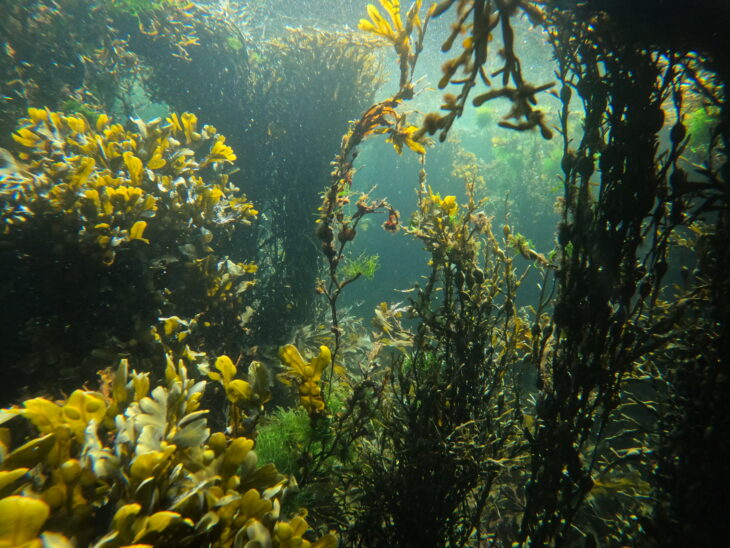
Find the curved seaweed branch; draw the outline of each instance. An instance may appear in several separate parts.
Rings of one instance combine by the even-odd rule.
[[[413,73],[419,55],[430,16],[430,11],[424,21],[420,19],[421,0],[416,0],[407,13],[405,25],[402,20],[399,3],[386,0],[382,3],[392,22],[387,22],[372,4],[368,9],[371,20],[361,20],[360,29],[381,36],[392,43],[399,60],[401,75],[399,88],[395,95],[373,105],[352,125],[341,141],[340,149],[333,162],[329,185],[325,191],[319,211],[316,233],[328,266],[327,279],[318,281],[317,291],[326,297],[329,306],[335,343],[332,353],[332,364],[335,364],[341,341],[337,307],[337,301],[345,287],[359,278],[359,274],[343,280],[338,271],[348,244],[355,238],[357,226],[364,216],[381,211],[387,212],[387,219],[383,224],[383,229],[394,232],[399,229],[399,213],[384,199],[371,200],[368,193],[361,194],[356,203],[356,212],[347,215],[344,208],[348,203],[355,172],[354,164],[360,143],[372,135],[385,134],[399,154],[404,145],[419,154],[426,154],[415,126],[408,125],[405,114],[400,113],[395,109],[404,102],[414,97]],[[333,369],[331,367],[327,384],[327,391],[331,386]]]

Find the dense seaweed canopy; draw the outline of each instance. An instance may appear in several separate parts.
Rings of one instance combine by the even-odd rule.
[[[314,2],[270,0],[0,0],[0,371],[0,546],[216,546],[252,547],[713,546],[725,535],[723,500],[730,484],[730,369],[730,229],[727,94],[730,10],[725,2],[492,0]]]

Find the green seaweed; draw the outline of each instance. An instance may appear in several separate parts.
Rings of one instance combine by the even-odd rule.
[[[349,279],[361,276],[367,279],[372,279],[380,266],[380,258],[378,254],[368,254],[363,252],[359,256],[350,258],[349,256],[342,268],[342,274],[345,279]]]
[[[149,13],[180,2],[176,0],[104,0],[105,3],[108,4],[112,11],[121,14],[127,14],[137,16]]]
[[[264,462],[272,462],[283,474],[298,474],[300,469],[300,459],[306,448],[312,439],[312,427],[308,413],[301,407],[289,408],[278,407],[268,415],[265,422],[259,426],[256,441],[257,453]]]

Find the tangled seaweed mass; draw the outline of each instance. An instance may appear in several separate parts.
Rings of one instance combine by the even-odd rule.
[[[116,255],[134,241],[150,244],[145,232],[159,248],[157,238],[169,240],[161,235],[167,227],[179,226],[189,222],[208,240],[212,240],[214,230],[226,225],[249,224],[258,212],[244,198],[235,196],[238,190],[219,169],[237,160],[232,150],[212,126],[206,125],[198,132],[196,115],[188,113],[171,114],[163,124],[160,119],[147,123],[135,119],[138,132],[129,132],[104,114],[99,115],[93,125],[81,114],[65,115],[45,109],[29,108],[29,118],[22,121],[12,138],[23,147],[18,160],[9,159],[14,169],[7,175],[3,190],[2,231],[7,232],[17,225],[42,216],[56,217],[59,223],[78,225],[79,245],[96,251],[104,264],[111,265]],[[196,160],[195,151],[207,149],[201,160]],[[246,271],[255,272],[254,265],[243,265]]]
[[[714,546],[726,533],[724,500],[730,480],[730,345],[729,62],[727,2],[622,1],[486,0],[309,2],[297,0],[0,0],[0,450],[0,547],[154,547],[307,548],[629,546]]]
[[[302,536],[309,528],[304,518],[280,519],[281,501],[288,481],[272,465],[258,466],[253,440],[240,437],[232,438],[221,432],[211,434],[205,418],[207,412],[199,409],[206,383],[189,378],[185,366],[168,362],[165,384],[150,390],[149,374],[129,371],[126,360],[121,362],[110,384],[102,385],[102,393],[76,389],[65,401],[55,402],[42,398],[27,399],[22,408],[4,411],[3,422],[8,414],[19,415],[31,423],[38,436],[9,452],[12,440],[5,435],[0,446],[4,456],[0,480],[0,542],[9,546],[73,546],[67,537],[73,537],[76,544],[110,548],[129,545],[180,546],[241,546],[248,545],[314,548],[332,548],[338,543],[331,533],[311,542]],[[110,520],[101,519],[100,508],[117,508]],[[22,490],[23,495],[5,495]]]
[[[258,267],[251,262],[237,261],[222,254],[236,233],[252,223],[258,212],[230,181],[224,167],[237,159],[223,137],[210,124],[199,129],[195,114],[169,115],[166,120],[134,121],[135,131],[129,131],[103,113],[91,122],[82,114],[66,115],[46,109],[29,108],[29,117],[21,121],[12,137],[20,148],[15,156],[6,151],[2,197],[2,235],[8,246],[5,259],[19,272],[28,272],[28,278],[12,280],[8,296],[26,301],[8,310],[7,321],[26,326],[20,339],[8,343],[10,358],[24,360],[30,373],[54,363],[70,361],[82,365],[91,351],[105,355],[133,350],[130,345],[151,343],[151,328],[159,316],[181,316],[193,322],[197,336],[214,342],[213,323],[226,319],[232,330],[241,329],[245,293],[253,284],[252,278]],[[59,277],[55,285],[44,284],[30,301],[24,296],[41,272]],[[176,282],[188,285],[187,295],[173,293],[166,289]],[[29,250],[24,254],[11,254],[12,247]],[[227,328],[219,324],[216,329],[222,336]],[[56,318],[39,319],[50,311]]]

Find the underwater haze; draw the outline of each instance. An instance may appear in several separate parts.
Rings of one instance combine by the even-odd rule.
[[[0,0],[0,547],[436,548],[441,547],[710,547],[730,545],[725,501],[730,483],[730,163],[730,113],[726,88],[730,75],[730,6],[725,0],[441,0]]]

